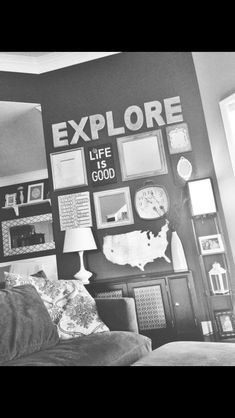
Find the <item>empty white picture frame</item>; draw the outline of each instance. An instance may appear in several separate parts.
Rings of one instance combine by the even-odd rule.
[[[149,132],[117,138],[117,143],[122,179],[124,181],[133,180],[131,179],[141,178],[160,175],[168,173],[161,129]]]
[[[84,153],[84,149],[82,148],[78,148],[70,150],[57,152],[50,154],[52,173],[54,190],[83,186],[88,184],[87,177],[86,167]]]
[[[216,206],[212,187],[212,183],[210,178],[188,181],[188,186],[189,194],[191,205],[191,212],[192,216],[197,216],[209,214],[216,213]]]

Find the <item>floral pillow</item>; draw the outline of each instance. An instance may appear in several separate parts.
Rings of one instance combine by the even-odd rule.
[[[58,334],[61,339],[67,339],[99,332],[109,331],[109,329],[99,317],[95,301],[86,289],[81,281],[77,280],[51,280],[40,277],[25,276],[20,274],[16,274],[4,272],[6,285],[6,289],[24,284],[31,284],[35,287],[42,299],[49,313],[52,320],[57,326]]]

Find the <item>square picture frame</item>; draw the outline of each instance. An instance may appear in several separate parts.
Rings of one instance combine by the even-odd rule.
[[[6,194],[5,197],[5,207],[9,207],[16,206],[17,203],[16,198],[17,200],[17,195],[16,193],[12,193],[10,194]]]
[[[183,153],[184,152],[192,151],[192,147],[187,123],[182,123],[176,124],[169,126],[166,127],[166,132],[168,144],[169,152],[171,154]]]
[[[161,129],[150,131],[150,132],[116,138],[119,157],[122,179],[122,181],[127,181],[135,179],[167,174],[168,170],[165,153]]]
[[[202,236],[198,237],[200,248],[201,254],[204,255],[208,255],[213,254],[222,253],[225,251],[223,242],[221,234],[213,234],[215,235]]]
[[[39,202],[43,200],[44,200],[44,182],[39,182],[41,183],[32,184],[28,185],[27,199],[27,203],[32,203]]]
[[[52,153],[50,155],[52,173],[53,183],[54,190],[58,190],[83,186],[88,185],[86,166],[85,159],[84,150],[83,146],[79,148]]]
[[[109,228],[114,227],[120,226],[129,225],[134,223],[132,207],[131,202],[130,191],[129,187],[122,187],[124,188],[112,189],[106,190],[93,193],[94,204],[96,216],[97,229]]]
[[[220,311],[215,311],[214,313],[219,333],[221,338],[227,338],[234,337],[235,335],[235,324],[233,312],[232,310],[222,310]]]

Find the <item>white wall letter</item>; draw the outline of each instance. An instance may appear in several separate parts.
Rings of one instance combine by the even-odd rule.
[[[100,130],[104,128],[105,124],[105,120],[104,116],[100,114],[95,114],[97,115],[93,115],[89,116],[90,121],[90,125],[92,138],[93,140],[98,139],[99,139],[98,132]]]
[[[182,110],[180,102],[180,97],[178,96],[170,98],[167,99],[164,99],[165,110],[167,122],[168,124],[173,123],[181,122],[183,121],[183,117],[182,114],[176,115],[174,117],[174,114],[183,112],[182,111]]]
[[[146,124],[148,128],[152,128],[153,126],[153,119],[155,119],[155,120],[159,126],[165,125],[165,122],[162,116],[161,117],[162,108],[162,104],[158,101],[150,101],[152,102],[148,102],[144,103],[145,112],[146,120]]]
[[[144,119],[142,110],[137,106],[134,105],[127,108],[124,114],[124,118],[125,124],[127,128],[134,131],[138,130],[142,127]],[[135,113],[137,117],[137,119],[135,123],[134,124],[131,120],[131,116],[134,112]]]
[[[109,111],[107,112],[106,113],[107,127],[108,131],[108,135],[110,136],[119,135],[125,133],[125,131],[124,127],[114,128],[113,116],[112,111]]]
[[[68,137],[67,126],[66,122],[60,122],[62,123],[52,124],[53,141],[54,147],[68,146],[69,144],[68,139],[63,139],[62,141],[62,138],[66,138]]]
[[[85,141],[90,141],[91,139],[87,136],[85,132],[83,132],[84,127],[88,119],[88,117],[83,117],[80,121],[78,126],[76,122],[72,120],[68,121],[69,124],[74,128],[75,132],[75,133],[70,143],[71,144],[75,144],[77,143],[80,136]]]

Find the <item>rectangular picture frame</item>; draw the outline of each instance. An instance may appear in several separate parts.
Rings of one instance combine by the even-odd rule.
[[[86,166],[85,159],[84,150],[83,146],[79,148],[52,153],[50,155],[52,173],[53,183],[54,190],[58,190],[83,186],[88,185]]]
[[[124,188],[113,189],[101,191],[93,193],[94,204],[96,216],[97,229],[109,228],[114,227],[120,226],[129,225],[134,223],[132,207],[131,202],[130,191],[129,187],[122,187]]]
[[[163,141],[161,129],[152,131],[123,137],[116,138],[119,157],[122,179],[122,181],[127,181],[135,179],[167,174],[168,171]]]
[[[235,335],[235,325],[234,318],[232,310],[222,310],[220,311],[215,311],[214,313],[219,334],[221,338],[227,338],[234,337]]]
[[[222,253],[225,251],[223,242],[221,234],[213,234],[215,235],[202,236],[198,237],[200,248],[201,254],[204,255],[208,255],[213,254]]]
[[[33,203],[42,201],[44,198],[44,182],[39,182],[41,183],[32,184],[28,185],[27,202],[28,203]]]
[[[166,127],[166,132],[168,144],[169,152],[171,154],[183,153],[185,152],[192,151],[192,147],[187,123],[182,123],[171,125]]]

